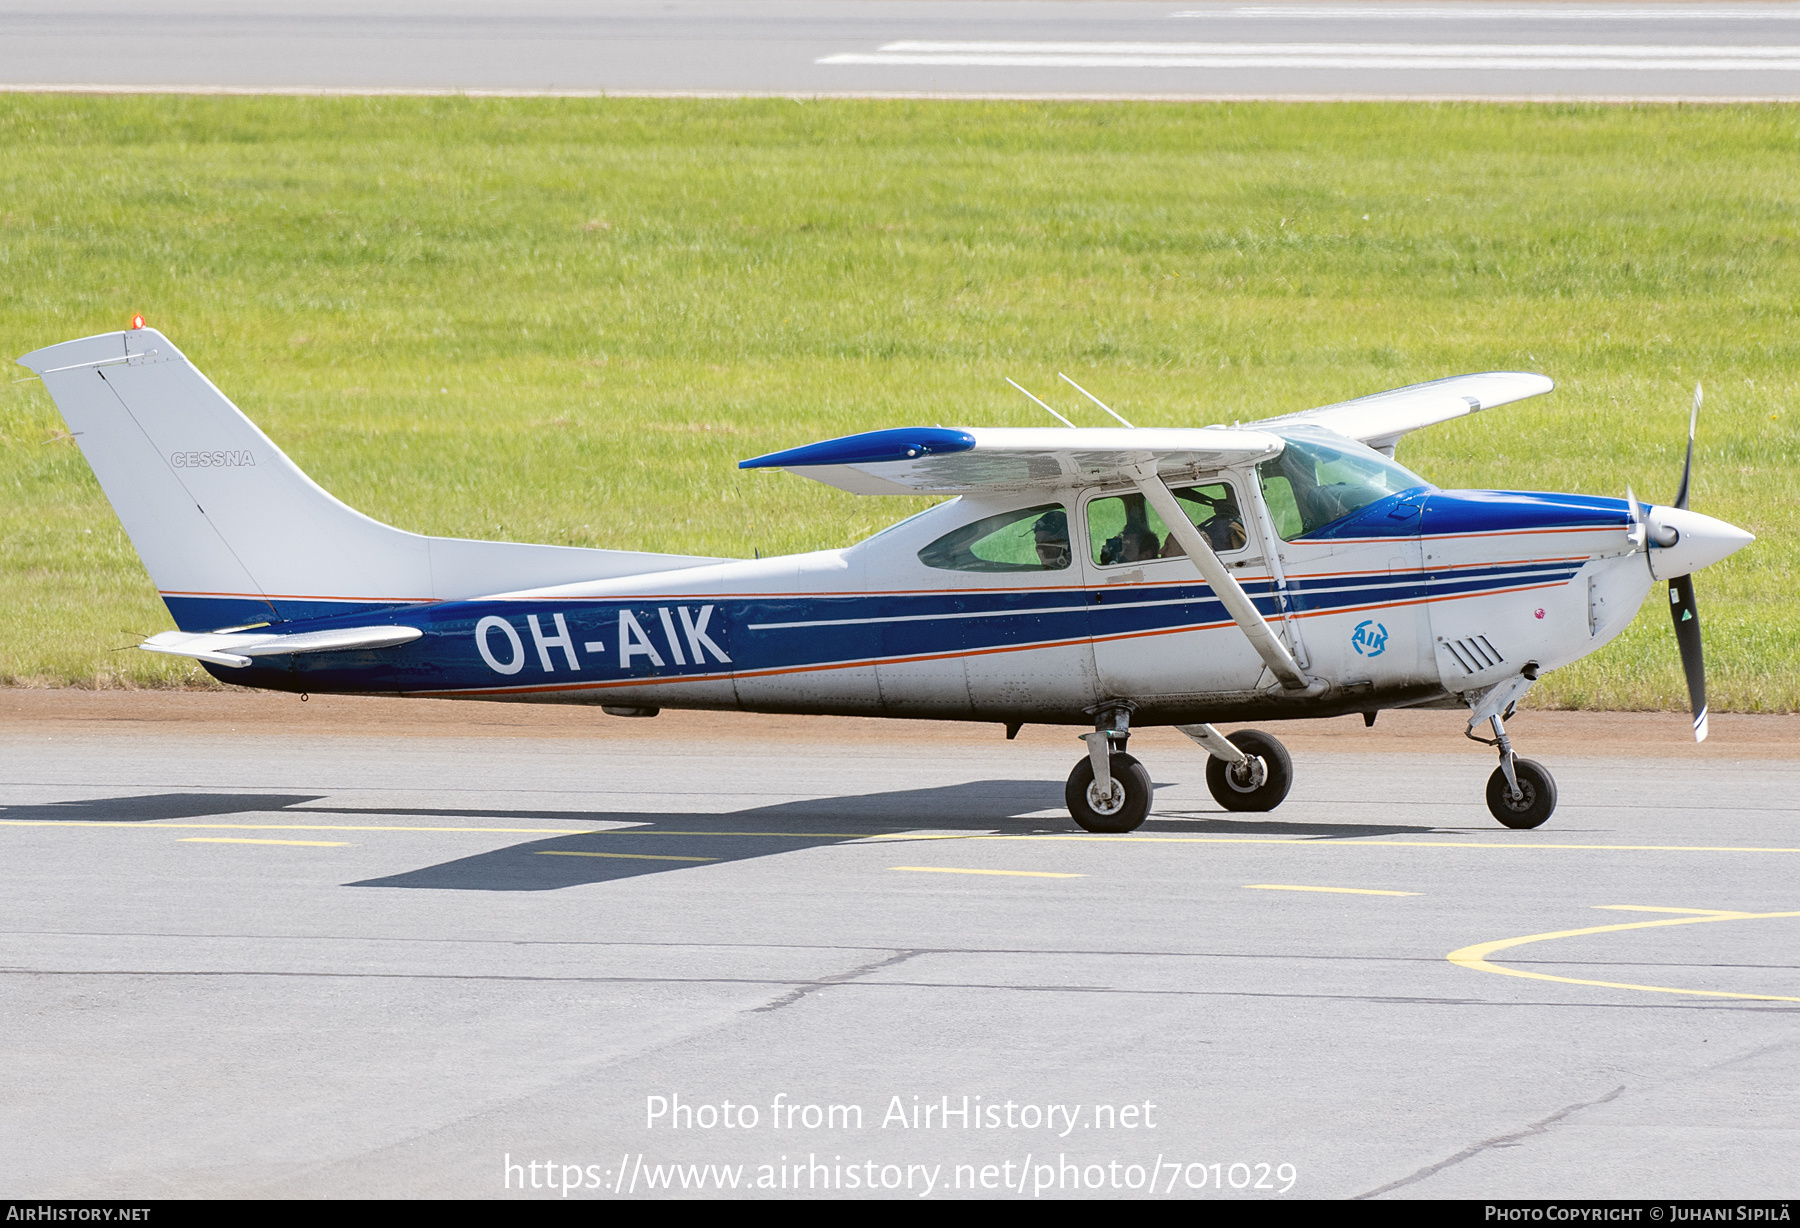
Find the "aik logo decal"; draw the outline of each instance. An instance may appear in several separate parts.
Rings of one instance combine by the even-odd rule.
[[[1365,620],[1357,625],[1352,634],[1351,641],[1353,646],[1359,654],[1369,657],[1379,656],[1385,651],[1388,634],[1384,625],[1373,620]]]

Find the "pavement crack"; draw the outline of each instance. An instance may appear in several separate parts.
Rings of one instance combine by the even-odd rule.
[[[905,962],[919,955],[929,953],[926,949],[904,949],[888,957],[862,965],[842,973],[827,976],[797,987],[768,1004],[753,1009],[748,1013],[764,1013],[778,1010],[794,1004],[810,994],[827,987],[852,981],[882,969]]]
[[[1580,1110],[1609,1102],[1624,1093],[1626,1087],[1622,1085],[1595,1099],[1566,1106],[1520,1131],[1488,1139],[1470,1146],[1446,1159],[1425,1167],[1406,1177],[1389,1183],[1371,1191],[1355,1196],[1353,1200],[1371,1199],[1392,1191],[1421,1181],[1490,1149],[1509,1145],[1544,1134],[1551,1128]]]

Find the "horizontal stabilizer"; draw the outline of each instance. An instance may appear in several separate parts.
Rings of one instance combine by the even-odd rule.
[[[1413,430],[1552,391],[1555,383],[1546,376],[1522,372],[1492,372],[1451,377],[1392,390],[1344,402],[1249,423],[1253,428],[1274,428],[1293,425],[1314,425],[1358,441],[1392,456],[1398,438]]]
[[[1095,485],[1127,480],[1129,469],[1153,461],[1161,475],[1172,480],[1279,455],[1284,441],[1260,431],[1219,428],[1097,428],[955,429],[921,427],[876,431],[820,442],[739,462],[741,469],[780,468],[858,494],[936,495],[1015,491],[1040,486]]]
[[[255,657],[380,649],[421,639],[423,631],[415,627],[389,626],[350,627],[282,635],[260,631],[211,633],[164,632],[153,636],[138,646],[146,651],[185,657],[235,668],[247,667]]]

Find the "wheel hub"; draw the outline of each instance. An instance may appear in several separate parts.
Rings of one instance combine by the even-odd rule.
[[[1259,756],[1248,756],[1244,762],[1227,766],[1225,774],[1226,781],[1234,790],[1244,793],[1253,793],[1267,781],[1268,771],[1265,761]]]
[[[1086,794],[1088,804],[1095,813],[1104,816],[1110,816],[1118,813],[1124,808],[1126,797],[1124,786],[1117,778],[1110,780],[1110,790],[1102,796],[1097,782],[1089,784]]]
[[[1504,792],[1502,794],[1502,800],[1509,810],[1519,813],[1526,813],[1532,809],[1536,801],[1537,793],[1532,783],[1526,779],[1518,779],[1517,784],[1519,792],[1516,797]]]

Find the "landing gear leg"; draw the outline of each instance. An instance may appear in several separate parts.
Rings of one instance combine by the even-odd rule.
[[[1284,800],[1291,786],[1293,776],[1291,758],[1280,742],[1268,734],[1255,730],[1242,730],[1227,737],[1208,724],[1177,726],[1183,733],[1208,751],[1207,782],[1214,799],[1227,810],[1237,812],[1266,812],[1274,809]]]
[[[1486,799],[1490,811],[1501,824],[1514,829],[1530,829],[1542,825],[1553,813],[1557,800],[1555,781],[1546,768],[1534,761],[1516,757],[1501,715],[1496,714],[1488,721],[1496,737],[1490,740],[1476,736],[1471,730],[1466,734],[1470,739],[1498,747],[1499,765],[1487,782]]]
[[[1138,828],[1149,812],[1153,791],[1149,775],[1138,760],[1124,752],[1129,736],[1129,706],[1111,706],[1094,711],[1096,731],[1082,736],[1090,753],[1072,769],[1065,788],[1065,801],[1076,823],[1085,830],[1100,833],[1124,833]]]

